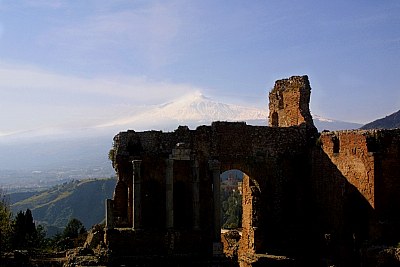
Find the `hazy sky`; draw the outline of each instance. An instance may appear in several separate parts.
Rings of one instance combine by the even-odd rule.
[[[199,1],[99,0],[72,1],[62,0],[0,0],[0,136],[8,133],[37,128],[80,127],[93,125],[115,115],[141,106],[164,103],[182,95],[198,91],[218,101],[267,108],[267,95],[275,80],[295,75],[309,75],[312,87],[311,112],[325,117],[363,123],[385,116],[400,109],[400,0],[310,1],[269,1],[203,0]]]

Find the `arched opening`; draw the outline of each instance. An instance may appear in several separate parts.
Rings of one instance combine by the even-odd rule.
[[[279,126],[279,122],[278,113],[275,111],[274,111],[271,116],[271,121],[270,126],[274,127],[278,127]]]
[[[232,169],[221,173],[221,184],[220,188],[221,192],[221,241],[223,245],[223,251],[226,256],[230,258],[238,258],[239,254],[246,253],[256,253],[262,246],[260,237],[262,239],[261,228],[259,227],[260,211],[260,188],[257,182],[249,177],[250,176],[238,169]]]
[[[260,245],[256,239],[260,235],[258,227],[260,191],[258,184],[254,181],[245,173],[237,169],[232,169],[221,173],[221,180],[221,240],[223,244],[223,251],[226,256],[232,258],[237,258],[240,253],[245,253],[249,252],[254,253]]]

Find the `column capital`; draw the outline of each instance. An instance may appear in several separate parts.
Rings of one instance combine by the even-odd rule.
[[[142,161],[143,160],[132,160],[131,163],[132,161],[132,166],[134,171],[136,170],[140,170],[141,165]]]
[[[139,160],[135,159],[136,160],[132,160],[132,164],[135,166],[140,166],[140,165],[142,161],[143,160]]]
[[[132,160],[133,177],[133,181],[136,182],[141,180],[141,166],[142,160]]]

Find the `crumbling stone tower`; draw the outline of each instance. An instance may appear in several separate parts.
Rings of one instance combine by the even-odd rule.
[[[293,76],[287,79],[276,80],[273,90],[269,94],[269,126],[274,127],[286,127],[300,125],[304,123],[308,125],[313,125],[312,117],[309,108],[311,89],[308,76],[304,75],[305,76]]]
[[[128,256],[138,259],[144,255],[161,259],[166,256],[174,258],[186,255],[188,259],[218,257],[222,254],[221,232],[220,173],[236,168],[246,174],[243,184],[243,206],[242,236],[237,254],[242,266],[252,266],[251,262],[264,260],[265,252],[282,250],[287,254],[294,251],[301,254],[300,240],[304,240],[303,233],[308,233],[308,207],[305,196],[311,195],[304,186],[310,174],[308,159],[311,134],[308,127],[301,127],[305,124],[314,130],[308,106],[310,95],[310,88],[307,76],[295,76],[288,79],[277,81],[270,101],[278,119],[275,126],[293,126],[283,127],[252,126],[242,122],[214,122],[209,126],[199,126],[195,131],[181,125],[176,131],[167,133],[156,131],[136,132],[132,130],[120,133],[114,137],[114,145],[111,155],[118,179],[113,198],[106,202],[106,228],[105,243],[114,253],[112,257],[116,259]]]
[[[110,258],[120,265],[130,263],[140,266],[140,261],[146,261],[142,266],[148,266],[148,258],[159,265],[167,260],[189,263],[183,266],[193,266],[193,261],[205,263],[210,259],[221,259],[222,253],[221,230],[220,173],[235,168],[245,173],[242,185],[242,233],[237,251],[237,260],[241,267],[270,266],[277,258],[280,266],[294,266],[290,258],[296,259],[296,266],[321,266],[321,260],[326,259],[341,266],[359,266],[360,257],[359,250],[366,241],[378,241],[396,245],[400,238],[400,178],[400,130],[323,132],[318,136],[309,109],[311,87],[307,76],[294,76],[289,78],[276,81],[273,90],[269,93],[270,127],[248,125],[243,122],[214,122],[208,126],[203,125],[194,130],[182,125],[173,132],[150,131],[138,132],[131,130],[117,134],[110,154],[118,179],[113,198],[106,201],[106,227],[104,242],[111,251]],[[273,255],[287,255],[288,265]]]

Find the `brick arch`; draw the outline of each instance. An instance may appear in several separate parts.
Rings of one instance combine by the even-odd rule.
[[[258,250],[261,250],[263,236],[260,234],[262,231],[259,223],[261,208],[260,210],[259,202],[261,194],[261,190],[258,183],[247,174],[242,170],[244,169],[238,168],[241,165],[239,164],[231,168],[223,168],[221,165],[221,174],[228,171],[233,170],[237,170],[241,171],[243,175],[242,180],[242,201],[241,205],[242,209],[242,222],[241,226],[242,230],[242,234],[239,243],[239,247],[240,253],[254,253]],[[230,248],[224,246],[224,250],[229,250]]]
[[[270,196],[275,192],[283,189],[273,188],[279,185],[269,182],[275,178],[274,169],[268,170],[267,165],[275,166],[277,163],[273,160],[259,160],[260,162],[256,163],[256,158],[251,158],[245,157],[227,160],[221,157],[221,173],[233,169],[240,170],[244,175],[242,184],[243,198],[242,206],[243,210],[242,223],[242,236],[239,243],[239,254],[254,253],[262,253],[268,250],[268,247],[275,245],[274,241],[268,239],[268,232],[273,232],[277,229],[267,229],[275,223],[268,223],[268,220],[273,220],[271,215],[269,206],[273,206],[274,198]],[[231,152],[235,155],[235,150]]]
[[[165,133],[158,131],[137,132],[133,131],[121,132],[114,139],[114,166],[120,166],[118,180],[129,181],[130,194],[128,200],[132,217],[130,221],[134,233],[147,233],[146,238],[152,238],[154,243],[168,244],[168,253],[183,253],[187,251],[205,255],[211,255],[213,247],[218,254],[220,239],[220,208],[219,189],[221,172],[230,169],[238,169],[246,174],[245,183],[246,198],[244,206],[247,215],[245,225],[244,241],[239,245],[243,253],[265,253],[269,247],[288,248],[291,244],[291,238],[299,232],[296,223],[297,213],[301,213],[302,203],[298,204],[299,196],[305,195],[299,181],[303,181],[309,173],[307,160],[311,136],[315,133],[309,119],[304,103],[303,93],[310,89],[307,76],[285,80],[275,85],[286,100],[295,98],[294,102],[303,107],[295,113],[296,104],[290,105],[290,110],[280,110],[278,102],[279,127],[251,126],[243,122],[215,122],[208,126],[201,126],[194,130],[181,126],[173,132]],[[148,178],[164,191],[162,197],[153,202],[154,210],[166,211],[160,217],[162,222],[158,224],[159,228],[154,230],[141,218],[144,196],[149,193],[145,185]],[[293,211],[297,212],[294,218],[290,217]],[[284,92],[285,88],[289,88],[290,92]]]
[[[247,177],[251,180],[253,184],[259,188],[259,189],[261,193],[261,189],[260,185],[263,179],[265,183],[266,178],[268,177],[260,175],[259,170],[264,169],[262,165],[256,166],[250,166],[246,164],[246,159],[241,159],[234,163],[231,162],[227,163],[223,160],[220,162],[221,164],[220,172],[221,174],[227,171],[233,170],[235,169],[240,171]]]
[[[129,187],[128,209],[132,215],[128,220],[134,229],[154,229],[155,224],[162,230],[174,229],[199,234],[204,242],[204,247],[211,242],[219,242],[221,227],[216,209],[220,211],[219,195],[214,194],[221,172],[231,169],[238,169],[247,174],[248,180],[246,189],[249,194],[249,203],[243,206],[249,210],[245,236],[248,242],[241,246],[242,250],[253,252],[266,251],[268,247],[276,247],[279,242],[283,248],[288,243],[281,243],[282,235],[290,236],[293,230],[289,229],[293,220],[288,220],[292,208],[291,203],[296,203],[296,188],[291,186],[305,175],[308,146],[306,142],[307,129],[302,127],[277,128],[272,127],[252,126],[242,123],[216,122],[209,126],[202,126],[194,130],[180,128],[173,133],[151,132],[123,132],[117,140],[127,140],[134,138],[141,149],[137,150],[119,143],[114,144],[117,148],[118,161],[120,180],[130,182]],[[154,186],[163,190],[162,195],[154,202],[146,202],[145,196],[153,194],[145,185],[150,178]],[[149,213],[148,209],[159,212],[158,223],[150,223],[142,216]],[[178,199],[177,190],[182,192],[182,200]],[[150,203],[155,207],[148,207]]]
[[[259,259],[271,260],[265,254],[288,255],[303,260],[298,266],[315,266],[315,256],[330,256],[322,251],[333,248],[350,254],[356,251],[355,243],[367,238],[397,242],[400,237],[399,198],[400,181],[398,177],[400,138],[400,130],[350,131],[320,133],[318,140],[309,110],[310,88],[307,76],[296,76],[277,81],[270,95],[270,126],[250,126],[243,122],[215,122],[208,126],[200,126],[194,130],[182,125],[173,132],[149,131],[144,132],[126,131],[115,136],[112,156],[118,179],[113,200],[107,201],[107,228],[126,228],[107,231],[105,236],[108,247],[124,256],[152,256],[195,255],[206,258],[220,251],[220,228],[218,216],[219,176],[222,171],[233,168],[241,170],[248,175],[245,180],[248,199],[245,240],[241,243],[239,259],[241,266],[261,266],[263,262],[257,262],[258,253],[263,254]],[[177,201],[189,204],[189,208],[182,206],[180,210],[188,220],[181,220],[182,225],[174,225],[174,207],[178,205]],[[142,218],[143,207],[145,216],[159,210],[158,223],[152,224]],[[146,194],[155,194],[151,188],[160,188],[160,197],[143,200]],[[351,266],[347,257],[342,257],[336,265]],[[177,191],[185,191],[181,200],[174,194],[174,186]],[[310,242],[314,247],[303,246]]]

